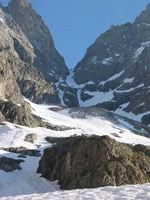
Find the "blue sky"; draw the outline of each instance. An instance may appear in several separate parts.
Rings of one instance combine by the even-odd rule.
[[[29,0],[32,4],[34,9],[40,14],[49,28],[51,33],[54,40],[55,46],[61,55],[63,56],[68,67],[73,67],[79,62],[86,52],[87,48],[94,42],[99,35],[109,29],[112,24],[117,25],[127,22],[133,22],[134,20],[146,6],[150,1],[150,0]],[[8,0],[1,0],[5,6],[8,2]]]

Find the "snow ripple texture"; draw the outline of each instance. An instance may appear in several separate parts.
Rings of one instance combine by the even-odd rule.
[[[133,199],[142,200],[149,200],[150,198],[150,184],[146,184],[142,185],[137,185],[133,186],[127,185],[129,186],[113,187],[108,187],[93,189],[88,189],[76,190],[68,191],[56,192],[41,194],[31,194],[31,195],[8,197],[0,198],[2,200],[63,200],[61,199],[68,200],[107,200],[105,199],[114,200],[135,200]]]

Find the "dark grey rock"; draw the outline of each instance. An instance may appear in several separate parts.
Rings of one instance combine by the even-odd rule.
[[[35,141],[38,137],[36,133],[33,133],[26,135],[24,141],[32,143],[36,142]]]
[[[54,106],[52,107],[50,107],[49,110],[52,111],[56,112],[64,110],[66,107],[62,106],[55,106],[57,107]]]
[[[150,123],[150,114],[146,115],[144,115],[141,120],[141,122],[147,125],[149,125]]]
[[[20,158],[26,158],[26,156],[21,154],[16,157]]]
[[[25,147],[21,147],[23,146],[19,147],[14,147],[4,148],[0,148],[6,151],[7,151],[14,153],[18,153],[22,155],[20,156],[25,156],[23,155],[27,156],[40,157],[41,155],[40,150],[32,149],[28,149]]]
[[[92,96],[94,95],[90,95],[86,93],[83,91],[81,93],[81,100],[84,101],[89,100],[94,97]]]
[[[58,145],[58,146],[63,144],[67,142],[71,142],[72,141],[72,137],[73,138],[76,136],[68,137],[50,137],[48,135],[45,139],[46,141],[54,145]]]
[[[6,172],[13,172],[15,170],[21,170],[22,169],[19,164],[22,162],[24,162],[24,160],[18,159],[18,160],[2,156],[1,158],[0,156],[0,169]]]

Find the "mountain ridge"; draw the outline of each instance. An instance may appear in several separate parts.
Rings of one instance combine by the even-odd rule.
[[[128,23],[118,26],[113,26],[107,31],[99,36],[93,44],[88,48],[86,53],[82,60],[75,66],[74,71],[74,78],[76,82],[79,86],[81,85],[79,94],[80,102],[80,106],[97,106],[102,107],[122,115],[126,114],[126,116],[131,117],[135,117],[139,116],[139,120],[140,120],[144,123],[150,123],[149,119],[150,109],[148,99],[150,98],[149,93],[149,88],[150,84],[149,79],[150,70],[149,65],[149,54],[150,28],[148,22],[144,20],[149,19],[150,12],[150,8],[148,5],[146,9],[135,19],[134,23]],[[144,120],[144,114],[147,119],[147,121]],[[139,115],[143,115],[143,117]]]

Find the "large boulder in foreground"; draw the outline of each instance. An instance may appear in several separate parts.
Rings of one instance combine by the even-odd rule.
[[[90,136],[92,137],[79,136],[65,141],[58,145],[53,145],[53,147],[45,149],[44,154],[40,162],[38,167],[37,172],[42,174],[42,176],[51,181],[59,180],[60,188],[63,189],[90,188],[105,186],[118,186],[126,184],[138,184],[145,183],[150,181],[150,153],[149,155],[150,148],[142,145],[133,146],[117,142],[113,139],[107,136]]]

